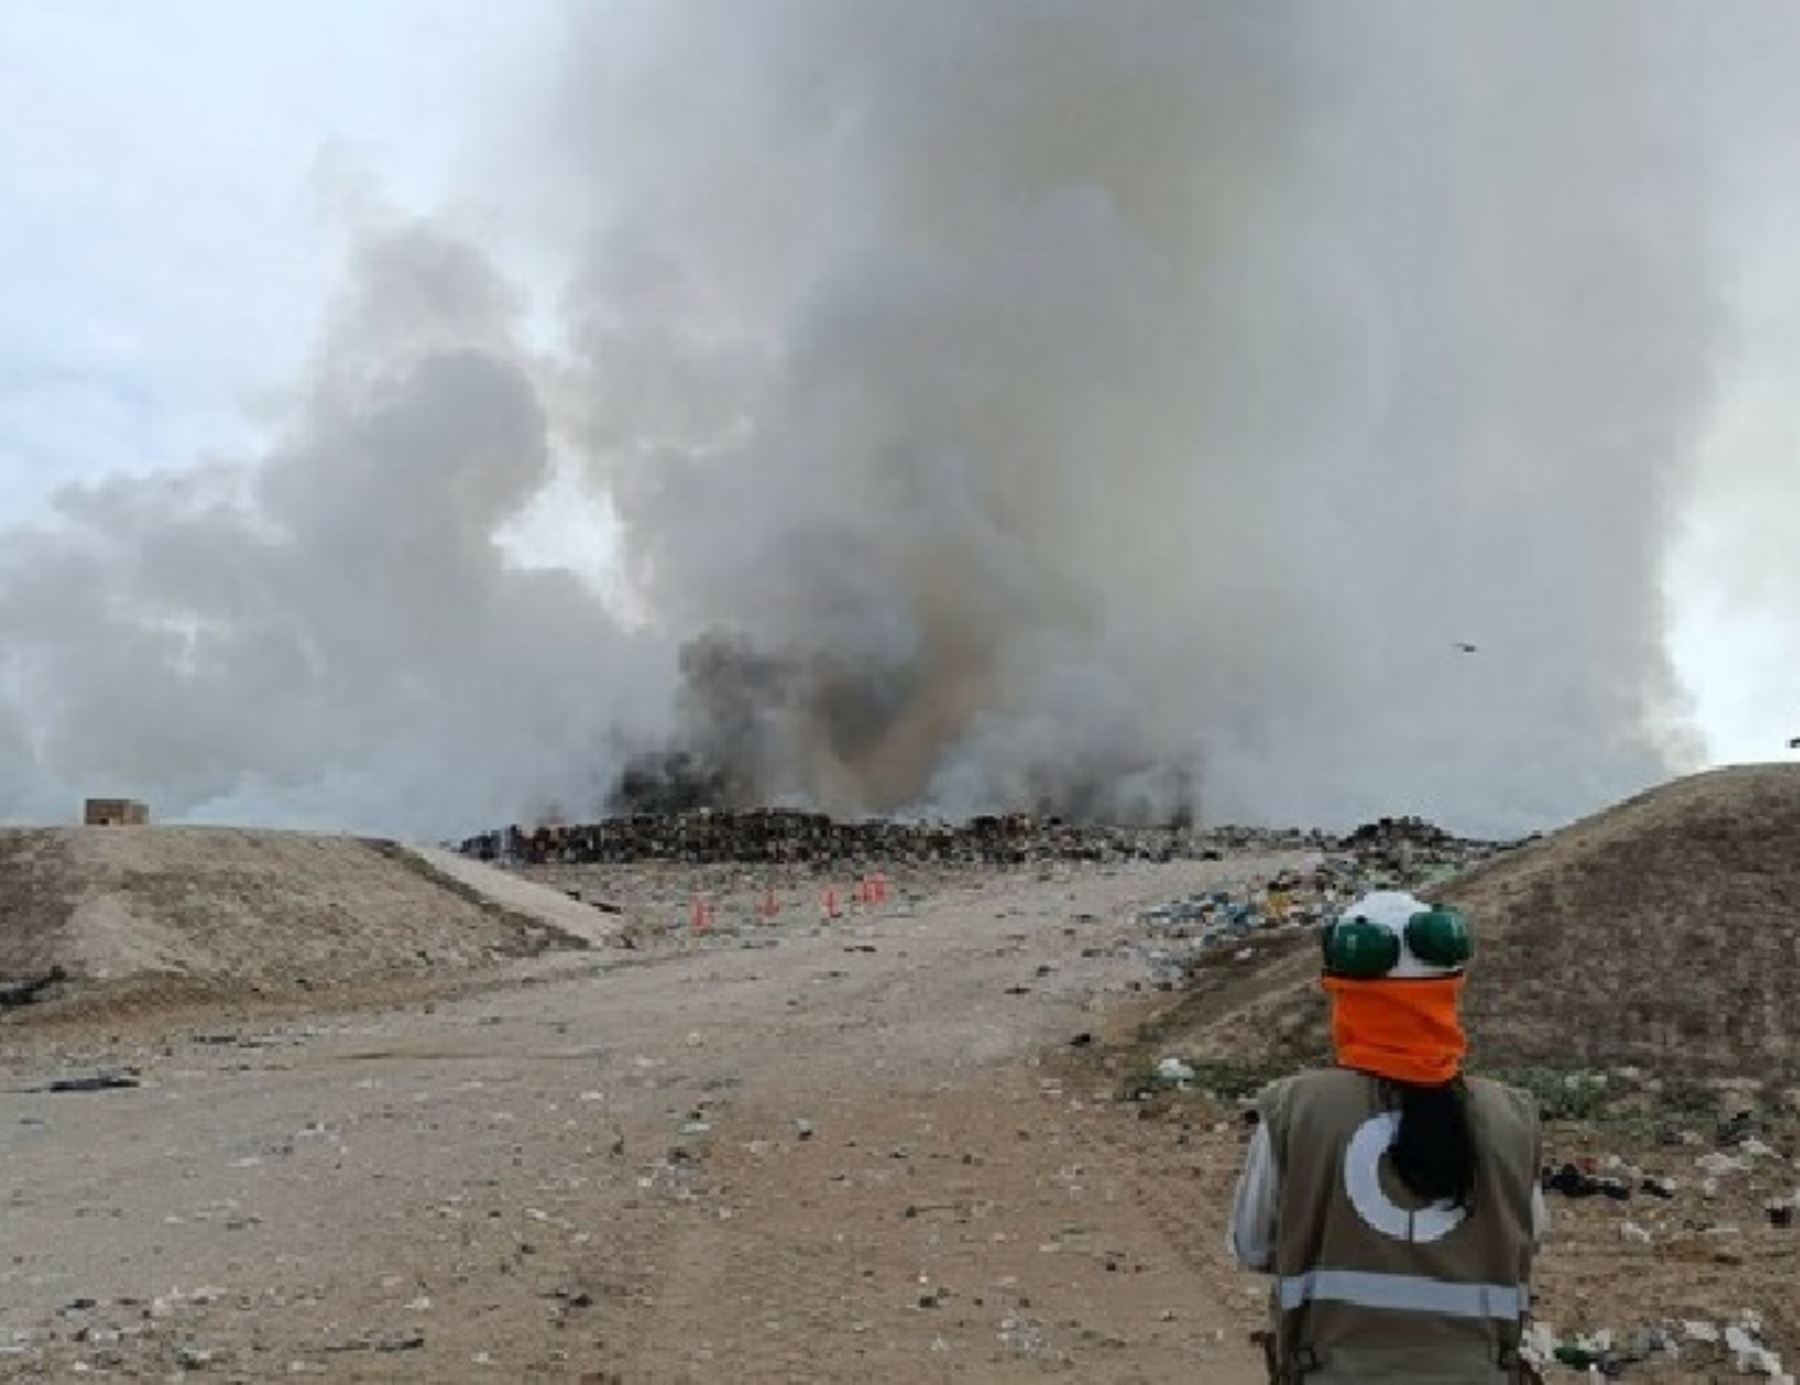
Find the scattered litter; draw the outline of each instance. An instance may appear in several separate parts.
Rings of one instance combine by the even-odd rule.
[[[1748,1158],[1734,1157],[1715,1150],[1696,1159],[1696,1165],[1703,1173],[1712,1178],[1719,1178],[1731,1173],[1748,1171],[1751,1166]]]
[[[1636,1364],[1679,1360],[1683,1378],[1718,1378],[1704,1368],[1730,1366],[1739,1374],[1761,1374],[1782,1385],[1793,1385],[1793,1377],[1784,1374],[1780,1357],[1766,1344],[1760,1317],[1747,1311],[1732,1322],[1721,1324],[1699,1319],[1655,1323],[1627,1334],[1605,1329],[1561,1339],[1551,1325],[1540,1321],[1528,1324],[1521,1341],[1521,1356],[1540,1372],[1553,1363],[1594,1376],[1617,1377]],[[1648,1374],[1659,1374],[1653,1366]]]
[[[371,1351],[381,1353],[396,1353],[420,1349],[425,1345],[426,1338],[422,1332],[362,1337],[322,1347],[325,1352],[340,1353]]]
[[[1163,1058],[1157,1065],[1156,1076],[1163,1082],[1184,1086],[1192,1081],[1196,1075],[1196,1069],[1180,1059],[1172,1056]]]
[[[1761,1340],[1761,1319],[1747,1315],[1744,1320],[1726,1327],[1723,1338],[1725,1347],[1731,1354],[1735,1369],[1741,1374],[1759,1374],[1780,1379],[1788,1379],[1783,1370],[1781,1358]]]
[[[138,1088],[143,1084],[134,1070],[102,1072],[93,1075],[53,1079],[43,1084],[13,1090],[15,1094],[53,1094],[86,1093]]]
[[[67,973],[59,966],[38,975],[14,981],[0,983],[0,1009],[17,1008],[32,1004],[40,999],[45,991],[67,979]]]
[[[1418,888],[1489,858],[1505,848],[1505,844],[1459,839],[1419,819],[1401,818],[1366,824],[1342,840],[1307,834],[1226,828],[1208,834],[1211,840],[1234,849],[1272,850],[1313,848],[1326,854],[1310,868],[1282,871],[1263,884],[1216,888],[1142,910],[1136,918],[1147,935],[1137,943],[1157,983],[1180,984],[1212,949],[1229,946],[1234,960],[1250,960],[1256,954],[1244,946],[1245,940],[1265,932],[1316,929],[1361,895],[1379,888]]]
[[[1602,1195],[1616,1201],[1628,1200],[1633,1192],[1631,1183],[1621,1178],[1595,1176],[1572,1163],[1565,1163],[1555,1170],[1546,1169],[1541,1178],[1541,1186],[1545,1192],[1554,1191],[1574,1200],[1578,1200]]]

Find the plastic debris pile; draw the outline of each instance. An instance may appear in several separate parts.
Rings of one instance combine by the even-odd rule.
[[[1328,858],[1310,870],[1280,873],[1264,886],[1228,888],[1193,895],[1143,910],[1137,920],[1145,935],[1140,947],[1157,984],[1178,984],[1206,953],[1218,947],[1241,945],[1258,933],[1314,927],[1334,909],[1353,900],[1356,874],[1342,858]]]
[[[1198,893],[1147,909],[1137,916],[1147,935],[1145,952],[1158,982],[1179,982],[1202,955],[1217,947],[1239,945],[1260,934],[1280,930],[1316,929],[1367,891],[1398,888],[1421,889],[1505,850],[1504,844],[1461,839],[1414,817],[1369,823],[1342,839],[1318,841],[1326,853],[1308,867],[1280,872],[1263,884]],[[1237,849],[1277,849],[1276,844],[1239,832]]]

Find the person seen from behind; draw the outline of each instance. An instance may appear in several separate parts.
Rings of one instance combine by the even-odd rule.
[[[1263,1336],[1272,1381],[1280,1385],[1392,1382],[1492,1385],[1537,1379],[1520,1352],[1533,1256],[1544,1232],[1545,1212],[1537,1177],[1542,1155],[1539,1117],[1529,1096],[1499,1083],[1465,1075],[1460,999],[1473,944],[1465,917],[1396,890],[1367,894],[1323,930],[1324,987],[1330,997],[1336,1065],[1278,1081],[1263,1094],[1234,1209],[1229,1245],[1241,1265],[1272,1276],[1272,1331]]]

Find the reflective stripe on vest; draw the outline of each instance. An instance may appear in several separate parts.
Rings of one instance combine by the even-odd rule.
[[[1453,1317],[1515,1321],[1523,1315],[1529,1299],[1521,1287],[1486,1283],[1459,1283],[1414,1276],[1346,1270],[1317,1270],[1277,1280],[1281,1311],[1291,1312],[1308,1302],[1324,1300],[1381,1310],[1421,1312]]]

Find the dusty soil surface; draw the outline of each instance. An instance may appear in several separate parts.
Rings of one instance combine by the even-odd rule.
[[[280,994],[413,977],[434,979],[557,948],[585,948],[608,940],[615,921],[554,891],[441,852],[352,837],[223,828],[0,829],[0,996],[54,975],[36,1004],[62,1010],[132,994],[151,997]]]
[[[140,1013],[122,1031],[9,1028],[0,1116],[7,1238],[0,1274],[0,1371],[65,1376],[77,1367],[159,1375],[184,1368],[255,1379],[317,1372],[332,1378],[714,1380],[1024,1378],[1063,1368],[1082,1380],[1255,1379],[1256,1363],[1243,1337],[1252,1285],[1226,1268],[1218,1230],[1232,1162],[1193,1151],[1177,1207],[1144,1198],[1135,1175],[1135,1112],[1114,1100],[1115,1076],[1045,1063],[1141,994],[1142,962],[1116,943],[1139,905],[1281,864],[1249,861],[988,876],[823,925],[814,917],[623,952],[538,958],[490,993],[398,1009],[166,1034]],[[50,1077],[131,1066],[141,1087],[97,1092],[26,1092]]]
[[[0,1145],[6,1237],[0,1252],[0,1377],[72,1378],[75,1372],[227,1379],[708,1381],[895,1380],[1256,1381],[1262,1367],[1246,1336],[1260,1321],[1264,1284],[1227,1263],[1222,1228],[1246,1133],[1233,1094],[1167,1091],[1121,1100],[1176,1037],[1137,943],[1139,908],[1300,863],[1268,857],[907,879],[887,904],[820,921],[814,886],[796,884],[774,924],[751,923],[759,881],[597,867],[580,885],[615,902],[630,947],[517,961],[478,990],[333,1013],[240,1009],[1,1029]],[[1683,1112],[1695,1143],[1665,1143],[1661,1123],[1556,1125],[1552,1155],[1625,1157],[1683,1181],[1675,1200],[1559,1202],[1540,1311],[1564,1330],[1760,1310],[1792,1361],[1798,1232],[1762,1225],[1760,1201],[1796,1178],[1789,1145],[1748,1157],[1705,1198],[1698,1187],[1712,1113]],[[1279,936],[1220,956],[1213,973],[1253,986]],[[45,1092],[49,1079],[107,1071],[142,1084],[114,1091]],[[680,912],[696,887],[718,898],[716,927],[696,937]],[[1643,1223],[1649,1242],[1622,1239],[1624,1220]]]
[[[1642,1067],[1680,1078],[1756,1075],[1800,1087],[1800,1082],[1800,835],[1800,765],[1766,765],[1716,771],[1676,781],[1502,856],[1430,890],[1466,910],[1476,922],[1477,952],[1465,1002],[1475,1062],[1491,1069]],[[1326,1004],[1316,984],[1318,954],[1306,937],[1267,937],[1258,964],[1199,977],[1203,997],[1188,1008],[1194,1041],[1207,1056],[1285,1066],[1319,1060],[1328,1050]]]
[[[1501,938],[1470,988],[1470,1018],[1508,1062],[1579,1061],[1676,1067],[1687,1072],[1782,1074],[1800,1083],[1800,1010],[1792,1001],[1800,986],[1800,764],[1729,768],[1677,781],[1601,813],[1462,878],[1446,892]]]

